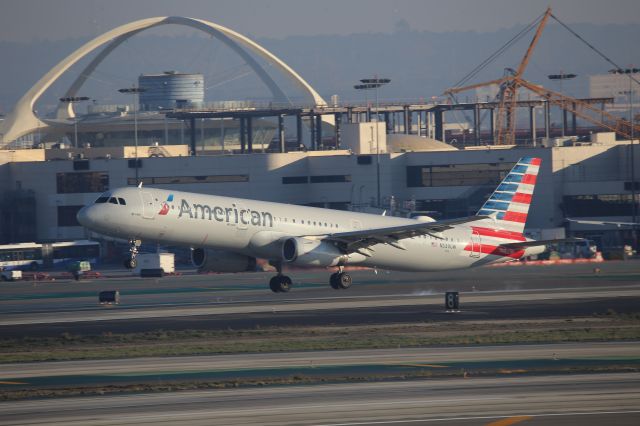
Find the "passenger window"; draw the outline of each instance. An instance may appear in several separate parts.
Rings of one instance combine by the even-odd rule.
[[[118,198],[118,201],[120,205],[126,205],[126,203],[124,199],[122,198]]]
[[[115,197],[111,197],[109,200],[109,203],[115,204],[119,204],[118,203]]]

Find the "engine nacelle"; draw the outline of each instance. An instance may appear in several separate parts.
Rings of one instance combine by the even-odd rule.
[[[191,251],[191,258],[193,265],[197,267],[200,272],[237,272],[256,271],[256,260],[255,258],[227,251],[211,249],[196,248]]]
[[[541,254],[547,250],[547,246],[545,245],[539,245],[541,246],[537,246],[527,247],[523,256],[524,257],[532,256]]]
[[[348,257],[341,252],[335,245],[325,241],[296,237],[291,237],[283,240],[282,249],[282,258],[285,262],[298,265],[328,267],[347,263]]]

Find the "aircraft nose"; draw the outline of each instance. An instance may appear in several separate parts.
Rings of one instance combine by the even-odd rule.
[[[96,214],[94,206],[90,205],[84,207],[79,210],[76,217],[78,222],[83,226],[89,228],[95,223],[95,214]]]

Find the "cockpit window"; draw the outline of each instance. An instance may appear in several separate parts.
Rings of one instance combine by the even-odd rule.
[[[94,202],[97,203],[106,203],[109,199],[109,197],[100,197]]]
[[[119,204],[118,203],[115,197],[111,197],[110,199],[109,197],[109,203],[115,204]]]
[[[122,198],[118,198],[118,201],[120,205],[126,205],[126,201]]]

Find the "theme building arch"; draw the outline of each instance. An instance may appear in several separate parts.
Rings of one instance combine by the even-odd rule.
[[[299,75],[285,63],[266,49],[243,35],[223,26],[206,20],[184,17],[156,17],[135,21],[115,28],[89,41],[69,55],[50,70],[24,94],[0,125],[0,147],[36,130],[48,127],[48,124],[39,119],[34,112],[34,105],[46,90],[68,69],[87,55],[106,44],[104,50],[91,61],[76,80],[72,83],[65,96],[74,96],[85,82],[88,77],[107,56],[124,41],[142,31],[161,25],[175,24],[191,27],[207,33],[224,43],[245,60],[272,93],[276,101],[287,101],[287,97],[265,70],[246,49],[271,62],[284,74],[310,95],[317,106],[326,106],[324,99]],[[61,118],[69,118],[75,115],[71,104],[59,105],[57,116]]]

